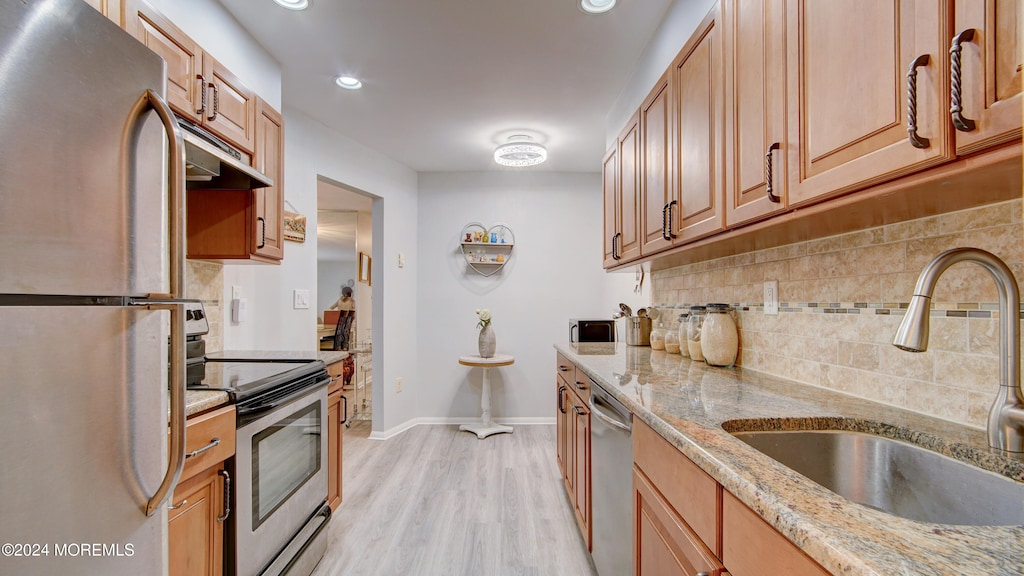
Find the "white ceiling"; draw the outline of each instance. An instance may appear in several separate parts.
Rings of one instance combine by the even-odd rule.
[[[549,149],[548,163],[527,170],[599,172],[605,147],[606,116],[673,0],[620,0],[612,11],[603,15],[586,15],[577,8],[577,0],[310,0],[310,9],[298,12],[281,9],[271,0],[218,0],[281,63],[284,105],[299,109],[341,133],[420,172],[506,170],[492,162],[493,149],[511,134],[530,134]],[[356,91],[337,88],[333,78],[342,74],[360,77],[365,87]]]

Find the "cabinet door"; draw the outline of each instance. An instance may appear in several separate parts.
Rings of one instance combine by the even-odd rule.
[[[572,393],[574,432],[573,431],[574,473],[575,478],[573,495],[576,515],[588,549],[591,549],[591,527],[590,520],[591,516],[590,501],[591,488],[590,469],[590,412],[585,402]]]
[[[254,214],[256,221],[252,224],[255,235],[253,239],[254,253],[268,258],[283,259],[283,210],[284,206],[283,179],[283,119],[280,113],[273,109],[261,99],[256,98],[257,117],[254,162],[254,167],[274,180],[274,186],[254,190]]]
[[[673,159],[679,209],[672,212],[672,232],[678,236],[677,242],[686,242],[718,232],[724,228],[722,156],[723,148],[721,136],[724,130],[722,114],[722,63],[721,37],[716,8],[705,19],[672,64],[674,135]]]
[[[135,35],[144,44],[164,59],[167,65],[167,102],[177,113],[198,123],[201,119],[202,99],[204,91],[202,78],[203,58],[201,49],[195,42],[146,2],[142,1],[137,5],[136,16]]]
[[[178,485],[171,499],[174,509],[168,511],[168,532],[169,576],[209,576],[223,574],[223,544],[224,522],[217,519],[224,511],[224,479],[220,472],[223,468],[217,465]]]
[[[618,241],[619,219],[617,202],[619,195],[617,186],[618,182],[618,144],[617,142],[608,150],[603,159],[603,176],[602,180],[603,194],[603,212],[604,222],[603,229],[604,233],[603,240],[603,267],[608,268],[617,264],[618,256],[616,245]]]
[[[785,4],[781,2],[765,2],[758,0],[726,0],[723,11],[725,25],[723,29],[727,62],[725,82],[726,102],[725,160],[726,226],[731,227],[784,211],[787,205],[786,154],[788,147],[785,122],[785,72],[786,68],[785,37]],[[766,183],[770,171],[772,176],[771,195]]]
[[[633,576],[691,576],[702,573],[712,576],[720,576],[724,569],[716,557],[665,501],[638,469],[633,470]]]
[[[254,92],[247,87],[233,74],[207,53],[203,57],[203,65],[207,96],[207,110],[202,125],[247,153],[253,153],[255,143],[256,105]]]
[[[556,420],[557,444],[556,448],[559,470],[565,482],[567,471],[567,465],[569,454],[567,440],[569,436],[567,423],[568,421],[568,415],[571,409],[568,404],[567,394],[568,394],[567,386],[560,377],[556,377],[556,396],[557,407]]]
[[[618,139],[618,178],[616,203],[618,218],[618,233],[617,250],[619,257],[618,263],[624,263],[640,256],[639,206],[640,194],[640,172],[641,167],[640,152],[639,113],[633,115]]]
[[[798,205],[889,180],[951,159],[951,127],[947,115],[948,75],[946,38],[949,21],[942,2],[931,0],[788,0],[787,5],[787,87],[789,139],[788,169],[790,205]],[[916,68],[916,124],[923,148],[915,147],[908,138],[908,69],[920,56],[928,56],[928,62]]]
[[[963,132],[959,127],[956,132],[956,148],[958,154],[967,154],[996,144],[1021,139],[1022,46],[1024,32],[1023,11],[1020,0],[955,0],[954,33],[958,35],[965,30],[975,30],[972,40],[961,42],[962,116],[973,122],[973,129]]]
[[[678,209],[670,171],[671,159],[671,132],[669,74],[665,73],[641,105],[640,112],[641,160],[640,180],[641,198],[641,223],[642,237],[641,254],[646,256],[672,246],[672,236],[668,227],[668,211]]]
[[[341,391],[339,391],[328,396],[328,410],[327,414],[328,434],[328,491],[327,500],[333,511],[337,509],[342,500],[342,467],[343,427],[344,415],[342,411]]]

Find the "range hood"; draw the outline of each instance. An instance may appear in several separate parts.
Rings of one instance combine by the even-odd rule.
[[[272,179],[248,165],[249,156],[235,149],[207,131],[179,117],[178,124],[184,141],[186,157],[186,188],[193,189],[247,190],[275,185]]]

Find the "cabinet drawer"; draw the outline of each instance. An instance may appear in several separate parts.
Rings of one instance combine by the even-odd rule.
[[[235,406],[228,406],[223,408],[196,416],[188,419],[186,425],[186,436],[185,449],[186,455],[209,445],[215,439],[219,439],[219,444],[199,454],[186,458],[180,481],[183,481],[206,469],[234,456],[235,452]]]
[[[659,490],[667,502],[714,554],[718,554],[720,547],[718,526],[720,514],[721,488],[716,481],[685,456],[675,447],[639,419],[634,419],[633,434],[633,451],[635,463]]]
[[[785,537],[734,496],[726,491],[723,502],[723,542],[722,559],[734,576],[757,576],[763,574],[784,574],[806,576],[826,576],[830,574]]]
[[[329,395],[341,390],[343,385],[343,374],[344,360],[336,362],[327,366],[327,372],[331,378],[331,382],[328,386],[328,393]]]
[[[575,382],[576,374],[576,369],[575,365],[560,353],[557,353],[557,370],[559,375],[566,380],[567,383],[571,384]]]
[[[590,381],[588,376],[581,370],[577,369],[574,363],[561,354],[557,353],[557,366],[558,374],[565,382],[569,389],[573,390],[576,395],[581,399],[584,405],[589,401],[590,391]]]
[[[672,509],[638,468],[633,469],[634,511],[633,542],[635,552],[633,573],[637,576],[658,576],[668,574],[692,574],[705,573],[709,576],[719,576],[725,571],[721,563],[700,539]]]

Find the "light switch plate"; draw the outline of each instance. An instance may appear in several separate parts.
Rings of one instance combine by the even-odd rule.
[[[764,314],[769,315],[779,315],[778,281],[774,280],[764,282]]]
[[[293,309],[308,309],[310,306],[310,291],[307,289],[294,289]]]
[[[403,268],[405,264],[405,257],[404,253],[400,252],[398,254],[398,266],[399,268]]]
[[[234,300],[240,299],[242,296],[242,290],[240,286],[236,285],[232,285],[231,290],[231,299]]]

